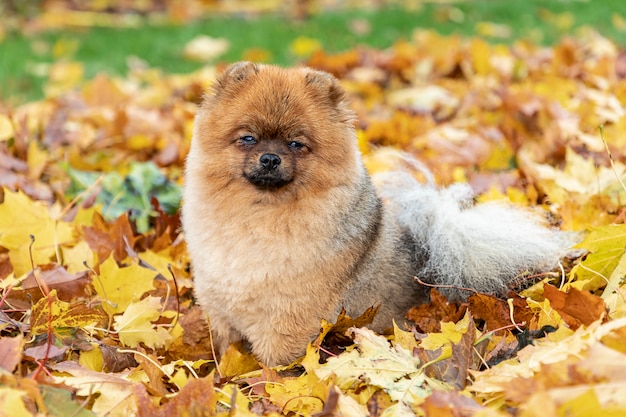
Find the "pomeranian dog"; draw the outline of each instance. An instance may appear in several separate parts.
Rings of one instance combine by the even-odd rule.
[[[193,139],[187,160],[182,213],[184,233],[192,263],[196,299],[209,316],[213,342],[221,355],[231,343],[246,341],[257,358],[268,366],[290,363],[304,353],[307,343],[319,334],[321,319],[333,321],[343,307],[354,318],[375,304],[381,307],[370,328],[379,332],[392,326],[392,319],[401,322],[410,307],[428,301],[428,289],[413,278],[453,287],[443,291],[450,299],[467,297],[461,288],[469,287],[487,293],[502,292],[520,272],[552,269],[572,242],[561,233],[547,228],[525,210],[494,204],[473,205],[468,186],[457,185],[441,191],[431,184],[422,185],[405,171],[383,174],[378,193],[363,165],[356,141],[354,113],[350,109],[347,95],[333,75],[303,67],[288,69],[244,62],[231,65],[216,81],[197,113]]]

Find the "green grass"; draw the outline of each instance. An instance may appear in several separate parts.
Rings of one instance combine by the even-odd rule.
[[[228,38],[232,47],[220,60],[229,62],[241,59],[245,51],[254,48],[267,50],[276,64],[293,64],[299,59],[290,52],[289,46],[296,37],[303,36],[318,39],[326,51],[335,52],[353,48],[359,44],[382,48],[390,46],[398,39],[408,39],[415,28],[433,29],[443,34],[476,35],[476,24],[481,21],[507,25],[511,28],[512,37],[505,39],[489,39],[495,42],[511,42],[515,39],[526,38],[546,44],[557,42],[564,35],[574,34],[578,26],[589,25],[622,45],[626,45],[626,32],[613,26],[611,16],[616,15],[626,19],[626,1],[622,0],[476,0],[448,5],[428,4],[418,10],[409,11],[398,8],[386,8],[378,11],[348,10],[321,13],[302,23],[291,23],[276,15],[267,15],[254,18],[216,17],[176,26],[169,25],[153,26],[147,24],[138,28],[95,28],[42,33],[32,37],[26,37],[18,33],[8,33],[0,45],[0,99],[15,103],[42,97],[42,86],[45,80],[45,64],[59,59],[53,55],[54,45],[65,41],[78,41],[78,48],[64,58],[83,62],[85,70],[85,78],[89,78],[101,71],[121,75],[127,72],[127,57],[133,55],[168,73],[185,73],[199,68],[201,64],[184,59],[181,53],[185,44],[199,34]],[[350,29],[350,25],[356,18],[369,22],[371,30],[368,34],[359,36]],[[567,12],[571,13],[573,26],[562,25],[567,19],[549,19],[546,15],[558,15]]]

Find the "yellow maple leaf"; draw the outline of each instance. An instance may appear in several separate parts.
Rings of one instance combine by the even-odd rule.
[[[32,269],[30,260],[29,247],[31,243],[30,235],[34,236],[34,242],[32,246],[32,255],[34,264],[37,265],[49,263],[56,255],[56,249],[60,244],[73,240],[73,226],[68,223],[55,220],[51,215],[48,208],[44,203],[32,200],[21,191],[15,192],[4,190],[4,201],[0,206],[0,246],[9,250],[9,257],[16,276],[21,276]]]
[[[14,136],[14,131],[12,122],[8,116],[0,113],[0,142],[8,140]]]
[[[94,342],[92,345],[94,348],[89,351],[81,351],[79,358],[79,364],[84,367],[90,370],[98,372],[102,372],[104,365],[104,358],[102,352]]]
[[[131,303],[140,300],[144,293],[153,289],[153,281],[157,273],[151,270],[140,266],[134,263],[127,267],[120,268],[111,255],[107,260],[100,265],[100,275],[94,279],[93,284],[96,291],[102,300],[102,307],[107,314],[112,315],[124,312]]]
[[[331,383],[322,380],[314,373],[306,373],[296,378],[290,378],[278,383],[271,382],[266,384],[265,389],[269,396],[270,401],[279,405],[285,410],[303,415],[312,415],[321,411],[323,404],[320,400],[322,398],[327,398]]]
[[[222,389],[217,392],[217,401],[223,403],[231,405],[231,410],[236,410],[236,415],[243,417],[254,417],[259,416],[250,410],[251,401],[248,396],[240,391],[239,387],[233,384],[227,384]]]
[[[154,349],[161,348],[171,341],[171,337],[167,330],[162,327],[157,327],[151,322],[156,320],[160,317],[161,303],[160,298],[149,296],[140,301],[132,303],[127,307],[121,316],[116,316],[113,327],[118,334],[121,343],[126,346],[131,347],[137,347],[141,343],[150,348]]]
[[[96,261],[96,256],[87,242],[83,240],[71,247],[62,247],[63,260],[67,270],[71,274],[84,271],[86,271],[85,262],[89,265],[93,265]]]
[[[226,376],[231,376],[244,374],[261,368],[259,364],[252,354],[239,351],[235,346],[231,345],[220,359],[219,367],[221,375]]]
[[[428,385],[428,378],[420,367],[420,360],[410,352],[398,346],[391,347],[386,338],[378,335],[366,328],[353,328],[354,340],[359,349],[353,349],[338,356],[330,358],[326,364],[315,370],[315,374],[323,380],[335,374],[338,386],[349,386],[359,380],[368,380],[369,384],[381,388],[390,395],[392,400],[411,402],[419,398],[425,398],[430,392]]]
[[[413,333],[409,331],[405,331],[401,329],[397,326],[396,322],[394,320],[393,325],[394,333],[394,345],[400,346],[406,350],[412,352],[414,348],[418,347],[418,343]]]
[[[33,307],[31,313],[31,334],[36,335],[47,333],[49,324],[56,330],[63,328],[82,328],[99,322],[104,318],[101,312],[90,309],[85,304],[71,304],[58,299],[56,290],[52,290],[48,297],[41,298]]]
[[[459,343],[464,334],[468,331],[469,325],[470,317],[467,313],[458,323],[444,322],[441,323],[441,333],[430,333],[421,341],[420,346],[425,349],[430,350],[435,350]]]
[[[624,268],[626,265],[626,225],[622,224],[620,225],[610,225],[594,228],[577,247],[586,249],[591,252],[580,264],[576,265],[572,272],[576,275],[579,281],[590,281],[589,285],[594,289],[608,283],[607,289],[603,298],[607,297],[611,293],[617,288],[623,277]]]
[[[7,387],[0,387],[0,409],[3,410],[3,414],[18,417],[25,417],[33,415],[25,406],[23,399],[28,397],[26,391]]]

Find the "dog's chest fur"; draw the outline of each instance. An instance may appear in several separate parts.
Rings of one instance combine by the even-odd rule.
[[[198,297],[210,311],[221,305],[220,314],[226,315],[239,327],[246,327],[247,320],[256,326],[263,316],[270,320],[292,314],[302,315],[302,309],[311,310],[304,316],[333,319],[325,316],[334,314],[343,288],[349,284],[347,274],[362,248],[346,244],[345,224],[341,224],[341,212],[346,210],[343,203],[336,203],[335,216],[329,215],[329,211],[303,201],[285,208],[279,205],[231,206],[231,210],[224,210],[218,207],[204,211],[205,215],[213,217],[203,222],[193,222],[202,225],[202,231],[196,230],[188,239],[189,248],[195,260],[196,279],[195,286]],[[342,198],[331,196],[327,201],[341,202]],[[202,213],[187,213],[195,217]]]

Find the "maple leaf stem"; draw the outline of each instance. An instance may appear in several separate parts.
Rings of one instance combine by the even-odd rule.
[[[107,295],[106,292],[105,287],[101,280],[100,276],[94,269],[89,266],[86,260],[82,262],[84,263],[83,264],[94,276],[100,283],[105,298],[103,301],[115,307],[115,303],[113,303],[109,300]],[[113,315],[109,314],[108,315],[107,333],[111,333],[112,332],[111,328],[113,323]]]
[[[218,373],[221,379],[225,378],[224,377],[220,369],[219,362],[216,353],[213,341],[213,334],[210,327],[210,320],[209,322],[209,332],[211,336],[210,339],[211,350],[213,358],[215,362],[215,366]]]
[[[176,313],[175,320],[172,322],[171,327],[172,331],[178,322],[180,313],[180,308],[179,289],[177,283],[176,277],[171,264],[167,263],[167,268],[171,275],[173,280],[175,290],[176,302]],[[163,307],[164,309],[165,307],[165,302]],[[169,285],[168,287],[168,292],[169,290]]]
[[[37,283],[39,288],[44,296],[47,297],[49,294],[49,289],[46,283],[42,281],[36,272],[34,262],[32,251],[32,248],[35,241],[35,236],[31,234],[30,236],[29,252],[30,262],[33,275]]]
[[[181,390],[180,386],[170,379],[170,374],[166,373],[161,364],[142,352],[136,350],[130,349],[119,349],[119,348],[115,350],[118,353],[129,353],[138,355],[142,357],[148,361],[158,369],[159,369],[162,374],[167,377],[169,382],[176,386],[179,392]]]
[[[509,317],[512,324],[519,332],[523,331],[520,326],[519,326],[515,323],[514,314],[514,308],[513,299],[511,298],[507,298],[507,303],[509,307]],[[523,322],[522,324],[523,326],[527,323]]]
[[[53,376],[49,370],[45,368],[43,361],[43,360],[41,362],[37,360],[34,360],[49,377],[53,377]],[[33,377],[36,381],[36,377],[34,375]],[[47,358],[44,358],[44,360],[46,360],[47,362]],[[38,369],[39,371],[39,368]]]
[[[523,322],[519,323],[514,323],[510,325],[503,326],[496,329],[490,331],[484,334],[480,337],[474,342],[474,346],[475,346],[484,341],[490,338],[497,332],[504,330],[512,329],[514,328],[521,331],[521,327],[525,327],[527,324],[526,322]]]
[[[323,346],[319,345],[318,348],[322,351],[330,356],[335,357],[339,356],[326,349]]]
[[[193,376],[195,379],[199,379],[199,377],[195,371],[192,366],[185,361],[183,361],[183,364],[189,371]]]
[[[0,300],[0,307],[2,307],[2,306],[6,300],[6,299],[10,293],[13,287],[13,284],[10,284],[5,291],[1,299]],[[8,310],[2,310],[6,312]]]
[[[475,293],[479,293],[478,291],[472,288],[462,287],[457,286],[453,285],[437,284],[433,284],[427,283],[421,280],[419,277],[416,276],[412,278],[422,285],[433,288],[446,288],[457,289],[471,292]]]
[[[605,147],[605,149],[608,155],[611,167],[614,174],[620,184],[624,190],[625,192],[626,190],[626,186],[619,175],[618,174],[616,169],[614,163],[611,152],[608,146],[608,144],[604,138],[603,134],[603,130],[604,126],[601,124],[597,127],[599,127],[600,135],[602,141]]]
[[[561,282],[559,288],[560,289],[562,289],[565,284],[566,279],[566,275],[565,270],[563,266],[561,260],[560,262],[559,260],[558,265],[561,271]]]
[[[485,359],[483,355],[476,348],[477,343],[475,343],[472,347],[473,352],[480,361],[485,368],[485,369],[489,369],[490,367],[488,363]]]

